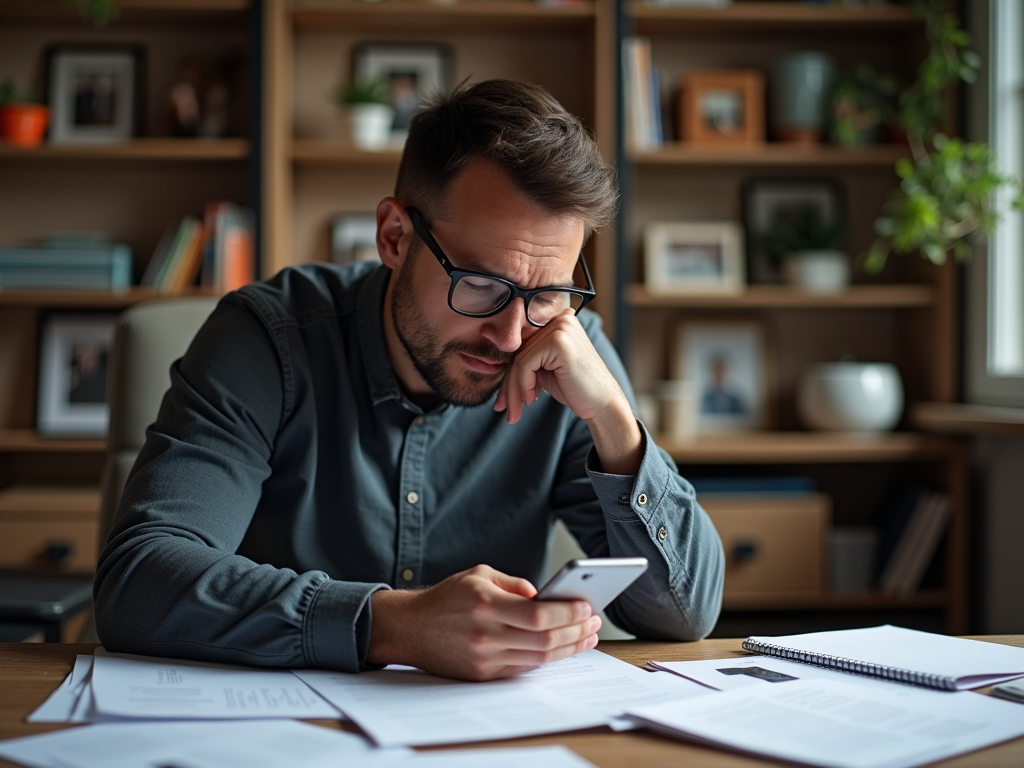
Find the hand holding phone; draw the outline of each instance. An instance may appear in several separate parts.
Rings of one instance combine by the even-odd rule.
[[[539,591],[534,600],[559,600],[563,601],[582,600],[590,604],[595,615],[599,613],[647,569],[649,563],[646,558],[592,558],[571,560],[556,573]]]

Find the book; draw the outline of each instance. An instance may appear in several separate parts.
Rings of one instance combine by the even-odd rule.
[[[33,288],[114,290],[129,287],[132,276],[132,251],[127,245],[115,243],[78,243],[53,241],[42,245],[0,248],[0,289],[29,289]]]
[[[252,211],[233,204],[227,204],[218,210],[216,217],[214,239],[214,287],[220,292],[231,292],[255,280],[254,215]]]
[[[176,221],[167,225],[146,267],[140,280],[140,285],[151,287],[155,285],[157,277],[162,269],[180,226],[180,222]]]
[[[891,560],[891,567],[884,572],[880,585],[883,594],[906,597],[917,590],[927,568],[935,553],[951,512],[949,496],[941,493],[925,493],[921,498]]]
[[[804,476],[748,476],[730,476],[726,477],[694,477],[688,478],[698,496],[705,494],[753,494],[758,495],[771,494],[804,495],[812,493],[816,490],[814,479]]]
[[[884,625],[876,627],[775,637],[748,637],[742,644],[744,649],[752,652],[832,669],[945,690],[966,690],[1003,682],[1024,676],[1024,649]]]

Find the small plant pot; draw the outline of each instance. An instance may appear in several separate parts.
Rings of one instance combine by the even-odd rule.
[[[890,431],[900,421],[904,403],[904,392],[899,372],[892,364],[882,363],[838,362],[816,364],[809,367],[800,378],[797,394],[797,411],[803,425],[811,430],[874,433]]]
[[[783,273],[787,282],[811,293],[835,293],[843,291],[848,286],[850,277],[850,266],[848,257],[844,252],[836,250],[807,250],[791,254],[783,259]]]
[[[361,104],[350,106],[346,110],[347,134],[353,145],[360,149],[376,151],[385,149],[389,146],[391,137],[391,129],[394,118],[394,110],[391,106],[382,104]]]
[[[0,106],[0,137],[6,142],[15,145],[29,147],[38,146],[42,141],[49,121],[50,111],[47,107],[41,105],[29,103],[18,103]]]

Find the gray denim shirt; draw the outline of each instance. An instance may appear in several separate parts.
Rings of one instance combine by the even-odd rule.
[[[388,358],[383,329],[383,298],[391,270],[363,265],[345,268],[315,264],[285,270],[270,281],[251,285],[224,297],[182,358],[171,367],[171,385],[124,490],[114,527],[99,562],[94,589],[98,633],[108,650],[286,667],[311,666],[356,671],[365,665],[372,621],[369,597],[378,589],[426,586],[480,563],[537,583],[543,568],[550,525],[560,517],[590,556],[646,556],[650,569],[606,610],[612,621],[643,638],[695,640],[711,631],[720,610],[724,561],[717,532],[672,461],[644,431],[645,453],[637,476],[602,474],[586,423],[544,392],[513,426],[489,403],[473,408],[442,406],[425,412],[403,395]],[[595,315],[584,310],[579,318],[597,349],[632,401],[628,377]]]

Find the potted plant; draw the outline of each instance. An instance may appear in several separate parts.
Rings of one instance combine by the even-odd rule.
[[[12,80],[6,80],[0,86],[0,137],[6,142],[20,146],[30,147],[37,146],[42,142],[49,119],[49,109],[35,100],[30,93],[18,91]]]
[[[98,27],[103,27],[110,23],[118,14],[115,0],[69,0],[78,8],[81,19]]]
[[[350,83],[338,90],[336,100],[345,110],[347,121],[347,134],[354,145],[362,149],[377,150],[386,148],[390,144],[391,130],[394,119],[394,110],[389,101],[388,82],[382,78],[355,77]]]
[[[876,238],[865,255],[864,267],[869,274],[882,270],[891,251],[902,255],[916,250],[929,261],[942,265],[950,252],[961,263],[970,257],[970,247],[966,239],[971,233],[988,234],[994,229],[999,217],[992,204],[994,193],[1006,184],[1014,188],[1013,206],[1020,208],[1024,203],[1019,180],[1000,171],[986,143],[974,143],[947,137],[940,132],[946,112],[945,90],[960,82],[973,82],[981,60],[967,48],[970,39],[952,14],[946,11],[942,0],[915,0],[914,7],[925,19],[929,50],[919,69],[917,81],[901,95],[899,121],[907,134],[913,157],[899,160],[895,167],[901,183],[875,222]]]
[[[849,260],[844,248],[846,237],[846,228],[842,221],[826,222],[818,206],[805,206],[786,214],[777,216],[761,239],[761,247],[769,258],[782,267],[782,273],[788,282],[810,292],[825,293],[842,291],[848,284],[850,272]]]

